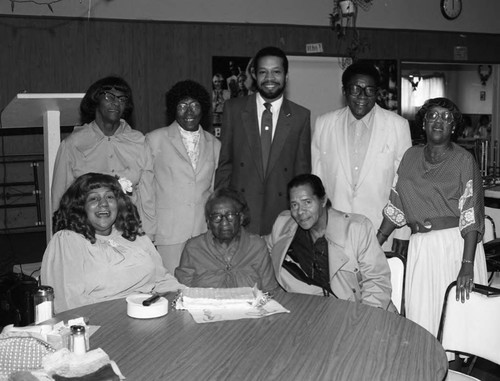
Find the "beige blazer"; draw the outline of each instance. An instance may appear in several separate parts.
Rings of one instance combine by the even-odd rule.
[[[328,252],[330,284],[332,290],[338,298],[361,303],[385,309],[392,309],[391,296],[390,269],[386,258],[377,241],[370,221],[364,216],[353,214],[346,214],[330,208],[328,212],[328,225],[325,233],[325,237],[328,243]],[[287,210],[280,214],[275,223],[271,234],[265,238],[271,255],[276,278],[281,286],[288,292],[322,295],[321,288],[301,282],[281,266],[285,258],[298,226]]]
[[[313,136],[311,153],[312,159],[312,172],[320,177],[324,183],[327,195],[335,209],[350,213],[362,214],[368,217],[377,230],[383,219],[382,210],[388,201],[391,188],[395,182],[396,175],[399,164],[404,153],[411,145],[411,139],[408,121],[395,113],[375,105],[374,114],[373,129],[363,165],[361,169],[358,184],[354,188],[351,172],[350,157],[348,151],[348,107],[325,114],[317,118]],[[396,231],[396,238],[403,239],[409,239],[410,232],[405,227],[405,231]],[[391,251],[392,241],[392,235],[384,246],[384,250]]]
[[[199,235],[207,230],[204,214],[204,206],[207,199],[213,190],[214,176],[219,158],[220,144],[219,140],[209,133],[202,130],[199,144],[200,154],[196,170],[192,166],[180,134],[178,122],[174,122],[170,126],[157,129],[146,135],[146,147],[150,150],[153,160],[153,168],[143,175],[142,188],[150,189],[151,196],[146,198],[142,206],[143,226],[148,235],[153,236],[156,245],[171,245],[181,243],[192,237]]]

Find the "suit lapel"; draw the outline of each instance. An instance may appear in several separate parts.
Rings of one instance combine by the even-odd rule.
[[[340,159],[341,166],[346,178],[349,185],[352,189],[352,176],[351,169],[349,152],[348,147],[348,128],[351,128],[348,124],[349,120],[349,110],[346,106],[345,111],[338,121],[338,139],[336,139],[338,155],[335,155]],[[331,127],[336,128],[336,125]]]
[[[181,126],[178,126],[177,122],[174,122],[169,129],[168,132],[172,145],[176,151],[179,156],[180,156],[190,164],[191,167],[191,163],[187,153],[186,149],[183,144],[181,135],[178,129]]]
[[[261,148],[260,135],[258,130],[259,126],[257,113],[256,98],[255,94],[248,97],[247,103],[245,108],[242,112],[242,116],[243,128],[244,129],[249,143],[249,147],[255,147],[252,157],[262,182],[264,179],[264,174]]]
[[[272,142],[268,165],[266,174],[271,173],[272,169],[279,159],[280,155],[291,129],[291,122],[293,118],[288,100],[284,98],[280,111]]]

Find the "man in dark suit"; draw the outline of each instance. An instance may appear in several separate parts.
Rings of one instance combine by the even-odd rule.
[[[310,122],[310,111],[286,99],[283,95],[288,78],[288,61],[284,52],[275,47],[269,47],[261,49],[255,56],[252,74],[256,82],[258,92],[249,96],[229,100],[225,104],[222,123],[222,144],[218,167],[215,177],[215,188],[231,187],[243,193],[248,202],[251,215],[251,220],[248,230],[259,235],[269,234],[276,218],[281,211],[288,209],[287,194],[287,183],[295,176],[302,173],[310,173],[311,169],[310,145],[311,141]]]

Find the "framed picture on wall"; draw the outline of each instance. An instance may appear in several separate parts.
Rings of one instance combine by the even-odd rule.
[[[368,60],[376,66],[380,73],[381,79],[380,91],[377,97],[377,104],[383,108],[391,111],[398,112],[398,82],[398,75],[397,60]]]
[[[250,63],[251,59],[248,57],[232,57],[214,56],[212,59],[212,69],[213,73],[212,82],[212,112],[213,118],[212,123],[214,130],[215,136],[220,137],[221,119],[225,101],[231,98],[249,95],[254,92],[253,81],[251,75]]]

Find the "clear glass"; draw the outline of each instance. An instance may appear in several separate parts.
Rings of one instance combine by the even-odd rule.
[[[35,293],[33,297],[34,303],[35,321],[35,325],[47,320],[51,319],[54,315],[53,304],[54,299],[54,295],[53,288],[49,286],[39,286]]]

